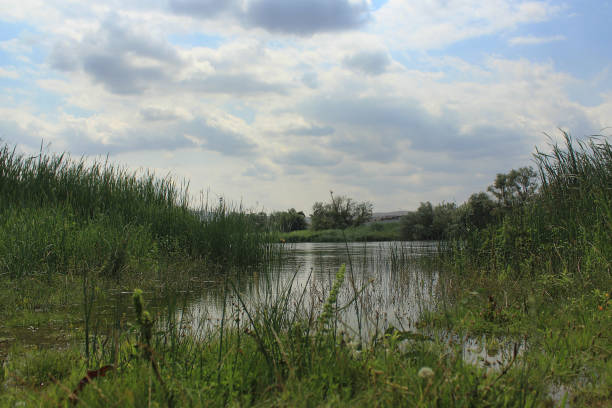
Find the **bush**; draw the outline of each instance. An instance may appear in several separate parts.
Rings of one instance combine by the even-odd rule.
[[[359,203],[350,198],[343,196],[334,197],[331,193],[331,203],[316,202],[313,206],[313,212],[311,215],[311,226],[313,230],[334,229],[343,229],[349,227],[355,227],[363,224],[369,220],[372,215],[373,205],[367,201]]]

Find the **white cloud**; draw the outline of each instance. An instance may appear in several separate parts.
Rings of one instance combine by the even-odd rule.
[[[562,35],[549,36],[541,37],[534,36],[528,35],[530,36],[523,36],[513,37],[508,40],[509,44],[514,46],[519,45],[536,45],[565,40],[567,38]]]
[[[11,68],[7,69],[0,67],[0,78],[3,78],[16,79],[20,77],[19,73],[13,68],[15,67],[9,67]]]
[[[530,1],[492,0],[487,1],[473,0],[417,0],[413,1],[389,0],[390,1],[374,13],[376,23],[374,31],[382,34],[389,44],[394,47],[418,50],[425,50],[439,48],[467,39],[496,33],[515,27],[519,24],[540,22],[550,18],[562,10],[561,6],[545,1]]]
[[[604,92],[598,105],[586,107],[572,99],[567,89],[581,84],[569,74],[559,72],[553,62],[542,63],[496,55],[469,62],[459,55],[444,55],[440,48],[461,40],[500,33],[501,42],[519,25],[553,18],[561,7],[546,1],[390,1],[371,15],[356,12],[367,2],[340,0],[330,3],[301,1],[280,7],[276,0],[238,1],[240,10],[212,2],[174,1],[93,3],[43,2],[46,18],[37,10],[26,13],[33,0],[17,4],[11,18],[37,26],[45,39],[25,44],[21,38],[2,43],[13,53],[46,55],[46,62],[28,62],[31,72],[1,65],[0,77],[28,76],[30,89],[7,89],[0,99],[0,137],[35,149],[42,137],[56,149],[81,154],[106,154],[135,168],[149,167],[190,179],[192,190],[206,189],[270,209],[295,208],[308,211],[312,202],[327,199],[330,190],[375,202],[378,210],[415,208],[420,201],[464,200],[474,191],[485,189],[496,173],[527,164],[534,146],[546,141],[543,132],[554,133],[557,126],[567,126],[579,133],[592,133],[610,124],[612,97]],[[301,26],[289,27],[288,22],[301,21],[295,13],[300,6],[311,5],[310,16],[319,16],[334,5],[348,14],[329,23],[304,19]],[[283,14],[249,21],[245,13],[250,6]],[[211,15],[187,15],[187,9],[206,5]],[[199,34],[218,37],[216,45],[196,40]],[[172,40],[174,35],[195,36],[192,44]]]

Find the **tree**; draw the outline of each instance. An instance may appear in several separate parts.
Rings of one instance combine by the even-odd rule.
[[[411,240],[427,240],[431,239],[431,226],[433,223],[433,208],[431,202],[422,202],[417,210],[410,212],[403,217],[401,221],[401,234],[404,239]]]
[[[489,196],[486,192],[479,192],[471,195],[464,207],[463,212],[463,218],[464,222],[467,227],[474,227],[479,229],[483,228],[495,220],[494,211],[497,207],[497,205]]]
[[[403,239],[410,240],[438,240],[446,238],[451,232],[456,230],[457,218],[457,206],[453,203],[442,203],[433,207],[430,202],[422,202],[416,211],[412,211],[405,215],[401,220],[401,235]]]
[[[508,174],[499,173],[492,185],[488,187],[488,191],[494,195],[498,202],[501,208],[506,209],[522,205],[533,196],[536,191],[538,186],[536,173],[532,167],[522,167],[517,170],[513,169]]]
[[[331,203],[315,202],[313,205],[313,210],[311,216],[311,226],[313,230],[332,229],[345,229],[343,228],[358,226],[368,221],[372,217],[373,205],[369,202],[357,202],[350,198],[343,196],[334,197],[333,193],[331,193]]]
[[[445,203],[443,202],[433,208],[433,221],[431,227],[431,234],[433,239],[444,239],[456,233],[458,229],[458,209],[456,203]]]
[[[264,230],[267,228],[268,222],[268,217],[266,213],[264,212],[261,212],[257,213],[252,213],[248,214],[248,218],[254,223],[259,230]]]
[[[305,218],[305,214],[301,211],[297,212],[293,207],[290,210],[284,211],[275,212],[270,215],[270,221],[273,226],[282,232],[289,232],[298,230],[302,230],[307,228],[307,226]]]

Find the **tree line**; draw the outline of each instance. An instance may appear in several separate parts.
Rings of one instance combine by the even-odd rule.
[[[533,167],[523,167],[516,170],[512,170],[508,173],[498,173],[492,185],[488,187],[487,192],[473,193],[466,202],[458,206],[454,203],[443,203],[433,206],[429,201],[421,203],[418,209],[407,214],[401,219],[401,238],[407,240],[439,240],[451,237],[459,237],[464,236],[474,229],[481,229],[492,223],[497,221],[505,214],[527,203],[536,194],[538,187],[537,175]]]
[[[332,191],[329,202],[315,202],[312,207],[312,212],[310,215],[310,229],[314,230],[337,229],[342,229],[359,226],[370,220],[372,216],[373,204],[367,201],[359,202],[347,196],[334,196]],[[297,211],[293,208],[288,209],[290,210],[273,212],[269,215],[264,212],[251,215],[259,226],[263,228],[268,228],[282,232],[289,232],[308,229],[309,226],[306,220],[306,214],[302,211]]]
[[[400,219],[401,226],[399,239],[408,240],[439,240],[447,238],[464,236],[474,229],[481,229],[498,220],[510,211],[525,204],[536,194],[538,187],[538,177],[533,167],[523,167],[506,173],[499,173],[491,185],[484,191],[472,194],[466,202],[460,205],[450,202],[445,202],[435,205],[428,201],[421,203],[417,210],[409,212]],[[286,233],[309,228],[316,231],[330,229],[342,229],[359,226],[371,220],[373,211],[373,203],[366,201],[360,202],[346,196],[336,196],[330,191],[330,200],[326,202],[315,202],[312,207],[309,226],[305,213],[291,208],[285,211],[278,211],[267,214],[263,212],[252,215],[260,226]]]

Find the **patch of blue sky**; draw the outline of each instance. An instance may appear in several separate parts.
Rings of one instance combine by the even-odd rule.
[[[72,105],[65,105],[61,107],[61,108],[65,113],[77,118],[87,118],[93,115],[96,112],[89,110],[85,109]]]
[[[35,47],[31,50],[33,51],[27,55],[31,62],[35,64],[41,64],[47,61],[48,55],[48,50],[44,49],[40,47]]]
[[[439,73],[444,74],[438,78],[438,82],[449,83],[459,81],[467,81],[485,83],[490,80],[480,75],[477,70],[465,69],[465,64],[457,64],[452,61],[445,60],[445,57],[453,57],[462,59],[467,63],[473,65],[477,68],[481,66],[483,61],[483,57],[474,58],[470,61],[457,55],[450,55],[447,53],[441,53],[437,51],[430,52],[414,51],[416,52],[404,51],[391,51],[391,55],[394,60],[400,63],[410,70],[415,70],[432,73]]]
[[[63,97],[55,93],[40,90],[36,90],[34,95],[35,99],[31,98],[29,102],[35,101],[35,108],[40,114],[51,115],[57,113],[64,104],[64,100]]]
[[[545,42],[538,44],[522,44],[508,45],[503,52],[513,58],[521,56],[530,60],[552,60],[558,70],[569,73],[577,78],[586,79],[598,74],[607,66],[612,65],[612,44],[610,40],[612,36],[612,6],[600,8],[592,8],[592,2],[586,1],[584,7],[580,6],[568,9],[563,15],[556,19],[542,23],[532,24],[522,26],[507,38],[518,37],[553,38],[561,35],[563,40]]]
[[[232,115],[240,118],[244,120],[249,125],[253,123],[255,119],[256,114],[254,110],[245,105],[241,103],[226,103],[223,107],[226,111]]]
[[[6,94],[5,95],[10,92],[10,88],[15,88],[21,85],[23,81],[19,78],[4,77],[0,76],[0,88],[5,88],[1,91]]]
[[[33,49],[32,52],[25,54],[16,54],[2,50],[0,50],[0,67],[4,67],[11,66],[16,68],[29,66],[33,64],[40,64],[46,61],[46,54],[38,49]]]
[[[483,36],[466,39],[452,44],[445,47],[428,51],[428,54],[434,57],[455,57],[473,65],[482,65],[490,56],[503,56],[503,51],[507,46],[507,41],[496,35],[485,35]]]
[[[376,10],[380,8],[386,3],[389,1],[387,0],[371,0],[371,10]]]
[[[410,65],[410,61],[405,51],[391,49],[390,51],[389,51],[392,58],[394,60],[400,63],[409,69]]]
[[[293,47],[297,46],[295,41],[291,39],[287,39],[281,40],[273,39],[275,40],[270,40],[266,42],[266,46],[271,49],[280,50],[278,49],[283,49],[294,46]]]
[[[514,60],[523,58],[535,63],[545,63],[552,62],[555,70],[567,73],[578,79],[588,80],[600,74],[607,68],[612,68],[612,45],[601,38],[612,38],[612,32],[610,27],[590,29],[581,27],[589,27],[588,23],[581,25],[573,25],[569,19],[565,24],[554,22],[535,24],[524,26],[519,30],[515,30],[499,35],[474,38],[455,43],[444,48],[430,51],[430,55],[439,57],[448,56],[459,58],[473,65],[483,65],[489,57],[495,57]],[[517,37],[551,39],[553,41],[545,41],[538,43],[511,43],[512,39]]]
[[[182,34],[173,34],[168,37],[168,41],[173,44],[186,48],[200,47],[204,47],[216,49],[222,44],[224,40],[223,37],[215,35],[210,35],[202,33],[192,32],[194,33]]]
[[[0,49],[0,66],[6,66],[8,65],[17,67],[24,66],[31,64],[41,64],[45,62],[47,58],[47,51],[41,47],[34,44],[28,49],[27,47],[22,50],[18,49],[14,53],[10,48]],[[1,41],[8,41],[6,40],[0,40]],[[14,37],[10,39],[16,38]]]
[[[8,53],[1,50],[0,51],[0,67],[14,66],[16,61],[16,60],[13,55]]]
[[[508,30],[498,34],[482,36],[463,40],[438,49],[428,51],[429,55],[440,57],[447,56],[459,58],[473,65],[481,65],[490,57],[513,59],[525,58],[530,61],[543,63],[552,61],[556,70],[568,73],[577,78],[586,80],[600,73],[612,64],[612,43],[610,39],[612,35],[612,6],[610,1],[575,1],[558,15],[549,21],[521,25],[512,30]],[[513,42],[512,39],[520,38],[545,39],[553,40],[532,43],[526,42]]]
[[[26,31],[32,31],[32,27],[27,24],[23,23],[17,23],[0,20],[0,41],[4,41],[12,39],[18,37],[21,32]]]
[[[59,94],[39,88],[32,81],[19,79],[14,82],[10,89],[3,90],[10,94],[13,102],[17,105],[29,106],[36,114],[47,116],[53,116],[58,114],[62,110],[66,110],[66,104],[63,96]]]

